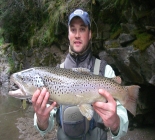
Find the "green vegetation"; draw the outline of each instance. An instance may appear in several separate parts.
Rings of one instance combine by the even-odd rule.
[[[145,32],[139,33],[140,32],[136,33],[136,36],[137,38],[133,43],[135,47],[136,48],[142,51],[143,51],[148,47],[154,42],[154,39],[152,35]]]
[[[118,27],[115,31],[111,33],[110,39],[115,39],[119,36],[122,31],[122,28],[120,27]]]
[[[3,38],[0,38],[0,46],[3,44],[4,40]]]
[[[1,29],[0,27],[0,47],[4,42],[4,38],[2,37],[3,31],[2,27]]]
[[[17,69],[15,65],[15,61],[13,60],[12,53],[10,55],[9,53],[7,59],[10,67],[9,72],[13,73],[17,71]],[[10,49],[13,53],[14,50],[14,47],[11,43],[10,48]]]
[[[0,19],[1,23],[0,34],[0,45],[6,42],[13,44],[15,50],[21,50],[24,48],[29,48],[33,49],[35,47],[47,47],[54,43],[58,44],[58,45],[62,43],[64,38],[67,38],[67,26],[68,16],[74,9],[79,8],[87,10],[91,17],[92,29],[94,35],[102,34],[104,24],[109,24],[111,27],[110,33],[111,31],[110,39],[115,39],[119,36],[122,31],[120,27],[120,23],[126,23],[129,21],[128,14],[133,24],[136,24],[137,22],[141,23],[140,19],[145,17],[151,15],[151,10],[146,10],[153,7],[148,7],[154,3],[150,0],[148,1],[142,0],[131,0],[133,1],[125,0],[89,0],[85,1],[81,0],[77,1],[73,0],[22,0],[1,0],[0,3],[1,7],[0,12]],[[135,46],[143,51],[146,47],[146,46],[152,42],[151,35],[145,34],[136,34],[138,40],[134,42]],[[147,7],[144,13],[139,7],[139,5],[143,4],[148,3]],[[96,38],[96,36],[93,36],[94,41]],[[148,43],[142,43],[143,45],[140,44],[144,41]],[[137,16],[141,14],[144,16]],[[3,33],[3,38],[1,37]],[[147,24],[151,26],[151,24]]]
[[[2,9],[2,16],[1,14],[2,22],[2,26],[4,30],[5,38],[11,42],[12,42],[15,47],[19,49],[19,46],[26,46],[28,43],[28,41],[33,34],[34,34],[36,30],[40,28],[43,22],[43,20],[46,16],[46,14],[44,14],[42,7],[42,3],[38,3],[41,1],[33,1],[35,0],[29,1],[26,0],[22,1],[18,1],[14,0],[8,1],[9,0],[5,1],[3,6]]]
[[[120,44],[117,42],[112,42],[110,46],[110,48],[116,48],[120,47]]]
[[[62,32],[67,32],[66,28],[61,28],[60,30],[58,25],[61,24],[67,27],[67,18],[68,14],[76,8],[79,7],[83,8],[87,6],[92,1],[90,0],[86,2],[78,1],[70,0],[72,1],[58,0],[42,0],[38,1],[34,0],[22,0],[24,1],[16,0],[2,0],[1,3],[2,7],[0,12],[2,12],[0,16],[2,20],[2,28],[4,29],[5,39],[9,40],[9,42],[13,43],[14,46],[16,50],[19,50],[23,48],[21,47],[42,47],[51,45],[51,43],[55,42],[59,36],[58,35],[58,30]]]
[[[13,59],[11,58],[13,57],[8,57],[8,61],[10,66],[10,70],[9,71],[13,73],[14,72],[16,71],[15,67],[15,63]]]

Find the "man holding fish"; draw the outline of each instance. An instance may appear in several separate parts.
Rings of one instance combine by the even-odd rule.
[[[113,139],[119,139],[126,134],[128,127],[128,121],[127,112],[125,108],[120,104],[120,102],[115,100],[109,92],[104,89],[98,89],[98,93],[106,99],[106,102],[95,102],[91,104],[94,110],[93,118],[87,123],[88,120],[82,119],[85,129],[83,132],[77,132],[83,129],[82,123],[78,126],[79,130],[78,129],[74,129],[79,121],[77,118],[79,112],[75,111],[74,106],[69,106],[69,108],[74,115],[70,116],[71,120],[63,120],[62,115],[65,117],[62,110],[63,107],[60,107],[60,109],[57,113],[60,122],[57,134],[58,140],[70,140],[74,139],[79,140],[107,140],[107,130],[110,130]],[[98,74],[105,77],[110,78],[114,78],[115,74],[111,66],[107,65],[105,61],[99,61],[92,55],[90,45],[91,36],[92,36],[90,27],[91,27],[90,21],[88,13],[80,9],[76,9],[73,13],[70,14],[68,24],[68,36],[70,45],[69,46],[69,53],[61,67],[66,69],[79,68],[79,67],[86,68],[90,70],[90,72],[95,73],[95,67],[99,67]],[[35,111],[34,124],[41,134],[43,136],[49,131],[53,128],[54,122],[53,114],[52,113],[53,109],[57,106],[57,102],[53,102],[52,104],[47,106],[48,98],[49,100],[50,95],[47,89],[43,88],[42,90],[37,89],[33,95],[32,100],[33,106]],[[85,124],[89,124],[87,129]],[[65,121],[69,122],[68,125]],[[90,98],[90,95],[87,96]],[[66,111],[64,108],[64,112]]]

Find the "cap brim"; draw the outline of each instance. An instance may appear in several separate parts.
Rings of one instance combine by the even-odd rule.
[[[82,19],[86,26],[90,25],[89,24],[82,16],[78,15],[73,15],[70,19],[68,23],[69,26],[70,24],[73,19],[73,18],[78,17],[80,17]]]

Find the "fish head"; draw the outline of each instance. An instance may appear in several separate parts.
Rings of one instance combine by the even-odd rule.
[[[44,85],[42,78],[39,76],[40,75],[36,73],[34,68],[30,68],[32,69],[29,69],[19,72],[12,74],[10,78],[10,83],[12,83],[18,86],[19,89],[18,89],[14,91],[9,91],[9,95],[16,98],[20,99],[24,99],[31,98],[33,94],[37,89],[37,88],[45,86]]]

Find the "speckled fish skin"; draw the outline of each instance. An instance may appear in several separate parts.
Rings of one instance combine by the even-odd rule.
[[[19,91],[17,96],[17,92],[10,91],[9,94],[10,95],[17,98],[31,98],[36,89],[39,88],[46,87],[50,93],[50,99],[57,102],[59,104],[69,105],[74,105],[91,104],[97,101],[101,101],[105,102],[107,100],[97,92],[100,89],[104,89],[110,93],[115,99],[119,100],[121,104],[125,106],[131,113],[135,115],[136,111],[136,101],[138,97],[139,88],[140,87],[135,85],[131,86],[122,86],[111,79],[96,75],[84,74],[79,73],[71,70],[64,69],[53,67],[36,67],[29,69],[19,72],[16,73],[11,76],[10,80],[17,84],[20,89],[20,94]]]

